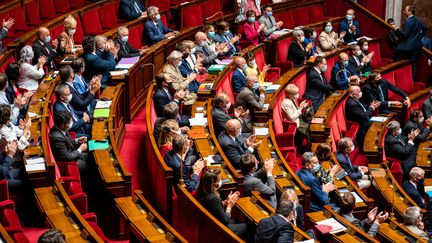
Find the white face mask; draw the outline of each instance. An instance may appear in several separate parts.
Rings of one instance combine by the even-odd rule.
[[[72,127],[73,125],[73,121],[71,121],[68,125],[67,129],[65,130],[69,131]]]
[[[76,31],[76,29],[70,29],[69,32],[70,35],[74,35]]]
[[[219,180],[215,188],[215,190],[217,190],[221,188],[222,184],[222,180]]]
[[[355,145],[353,144],[350,149],[352,150],[349,152],[353,152],[355,149]]]
[[[231,104],[229,101],[225,106],[225,107],[228,111],[229,108],[230,110]]]
[[[366,50],[364,51],[368,50],[368,45],[364,46],[363,45],[363,50]]]
[[[196,48],[194,46],[191,50],[191,53],[194,54],[195,54],[196,50]]]
[[[401,135],[402,133],[402,129],[400,127],[397,134],[397,135]]]
[[[420,118],[418,122],[421,123],[425,122],[424,121],[424,117],[423,117],[421,118]]]
[[[294,95],[294,98],[297,99],[299,98],[299,94],[298,93]]]
[[[70,94],[65,98],[67,99],[63,102],[68,103],[70,103],[72,99],[73,95],[72,97],[72,94]]]
[[[362,54],[361,50],[357,50],[356,52],[357,56],[360,56]]]
[[[360,92],[358,98],[359,99],[363,98],[362,97],[362,92]]]

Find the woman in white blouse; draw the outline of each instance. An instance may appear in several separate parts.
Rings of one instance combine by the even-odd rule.
[[[333,25],[331,20],[327,20],[323,22],[322,31],[319,37],[319,41],[321,48],[322,51],[330,51],[336,49],[339,45],[343,44],[343,37],[345,36],[345,32],[341,32],[338,38],[338,34],[333,30]]]
[[[22,151],[29,145],[29,140],[31,135],[30,131],[31,125],[31,119],[29,119],[25,122],[20,120],[20,126],[16,126],[10,121],[11,111],[10,106],[6,104],[2,104],[0,107],[0,132],[1,140],[5,141],[8,143],[15,141],[18,141],[17,148]]]
[[[43,66],[47,60],[45,56],[39,57],[38,62],[35,66],[31,65],[32,60],[34,56],[34,53],[31,46],[27,45],[22,48],[20,52],[20,59],[19,63],[20,67],[20,78],[18,82],[19,87],[31,91],[36,91],[38,87],[38,80],[42,78],[45,74]]]
[[[288,84],[285,91],[286,93],[286,97],[283,101],[281,105],[282,113],[282,117],[287,120],[297,123],[297,131],[301,133],[303,137],[306,136],[309,124],[301,118],[304,110],[310,106],[307,100],[303,100],[300,104],[298,103],[299,93],[298,95],[299,89],[295,84]]]

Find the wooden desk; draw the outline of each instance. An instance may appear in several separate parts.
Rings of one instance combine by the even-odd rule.
[[[380,225],[379,232],[379,237],[383,240],[381,241],[398,243],[401,242],[413,242],[412,239],[416,242],[428,242],[414,234],[402,224],[397,221],[394,219],[389,219],[388,222],[383,223]]]
[[[432,171],[431,164],[431,157],[432,141],[428,140],[428,141],[423,142],[418,145],[416,159],[416,165],[424,170],[425,170],[425,175],[429,177],[430,176]]]
[[[383,157],[384,147],[385,132],[387,128],[387,124],[394,119],[394,113],[391,113],[385,122],[372,122],[370,125],[365,137],[363,148],[364,154],[368,159],[369,163],[380,163]]]

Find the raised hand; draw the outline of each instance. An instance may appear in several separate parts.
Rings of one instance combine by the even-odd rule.
[[[264,170],[267,174],[268,175],[272,175],[272,173],[274,166],[275,159],[271,158],[269,159],[267,159],[264,163]]]
[[[2,26],[8,29],[10,29],[14,23],[14,19],[13,18],[9,18],[6,22],[4,18],[3,21],[3,22]]]
[[[88,143],[83,143],[78,147],[82,150],[80,151],[86,151],[88,147],[87,144]]]
[[[367,217],[367,222],[370,224],[375,220],[377,212],[378,212],[378,207],[373,208],[368,214]]]
[[[8,142],[5,148],[5,152],[8,156],[12,157],[16,154],[17,148],[17,142],[16,140],[14,141]]]
[[[384,222],[388,217],[389,215],[387,211],[386,213],[380,212],[377,216],[375,222],[379,223],[380,224]]]

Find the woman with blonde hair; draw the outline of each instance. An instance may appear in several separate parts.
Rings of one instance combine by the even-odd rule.
[[[58,54],[60,55],[64,54],[73,53],[74,51],[74,42],[73,35],[75,34],[76,30],[77,22],[75,18],[71,15],[70,15],[65,19],[64,24],[64,31],[62,32],[58,38],[59,44],[57,50]]]
[[[299,200],[295,192],[294,188],[289,188],[285,190],[282,192],[279,202],[286,200],[290,201],[293,203],[294,207],[294,217],[295,221],[293,222],[292,223],[302,230],[304,231],[304,211],[303,207],[299,202]]]
[[[163,158],[165,155],[165,153],[172,149],[172,143],[173,135],[178,133],[176,132],[179,131],[179,125],[177,121],[172,119],[170,119],[163,122],[161,127],[161,131],[158,140],[158,145],[160,152]]]

